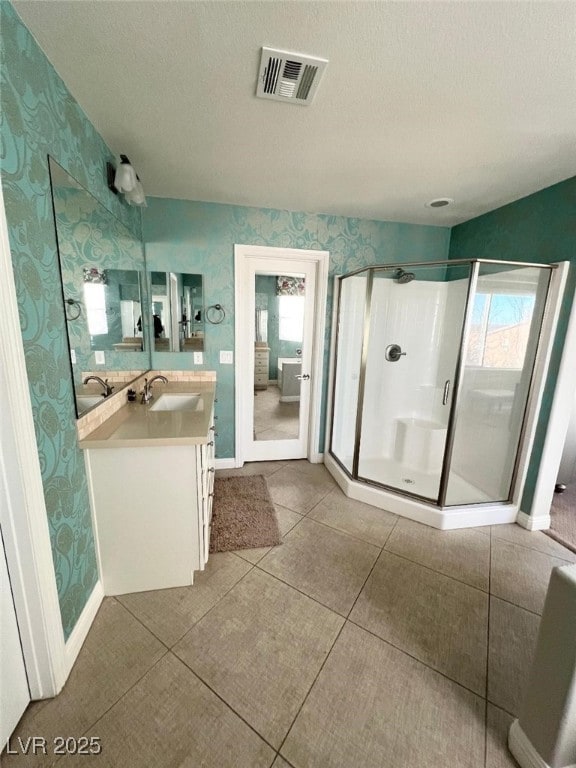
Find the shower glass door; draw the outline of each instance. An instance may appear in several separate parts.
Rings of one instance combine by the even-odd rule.
[[[332,453],[347,472],[352,475],[356,440],[356,428],[360,378],[368,271],[342,279],[340,286],[337,339],[336,368],[334,382],[333,410],[334,416],[332,426],[331,449]]]
[[[463,368],[458,398],[459,404],[455,418],[449,470],[445,499],[440,499],[443,505],[505,501],[510,499],[520,441],[529,395],[550,278],[550,268],[479,263],[477,280],[471,300],[471,314],[464,351]]]
[[[432,501],[438,499],[465,314],[470,272],[469,265],[443,265],[407,267],[403,276],[395,269],[374,269],[372,284],[368,289],[369,310],[365,329],[360,382],[360,435],[357,463],[358,478]]]

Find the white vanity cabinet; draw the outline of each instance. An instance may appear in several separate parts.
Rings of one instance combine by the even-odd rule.
[[[87,448],[86,455],[102,582],[105,594],[112,595],[189,585],[193,583],[194,571],[204,569],[208,557],[214,474],[214,429],[212,425],[203,443],[134,447]]]

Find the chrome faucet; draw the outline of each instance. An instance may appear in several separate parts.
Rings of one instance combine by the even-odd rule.
[[[103,391],[102,396],[105,398],[112,394],[114,386],[108,384],[108,379],[103,380],[103,379],[95,375],[92,375],[85,378],[83,382],[84,385],[88,384],[91,381],[95,381],[99,383],[103,387]]]
[[[150,402],[153,398],[152,389],[152,384],[156,381],[160,381],[166,384],[168,383],[168,379],[162,375],[157,375],[149,380],[145,378],[144,381],[144,387],[141,393],[141,403],[145,404]]]

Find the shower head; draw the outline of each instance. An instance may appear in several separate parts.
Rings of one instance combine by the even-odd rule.
[[[415,273],[411,272],[407,272],[400,268],[397,271],[394,277],[397,283],[401,284],[405,284],[411,282],[415,277]]]

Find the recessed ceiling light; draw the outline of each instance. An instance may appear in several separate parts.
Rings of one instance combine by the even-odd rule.
[[[439,208],[447,206],[453,203],[455,201],[451,198],[444,197],[446,198],[437,198],[432,200],[425,205],[428,207],[435,208]]]

